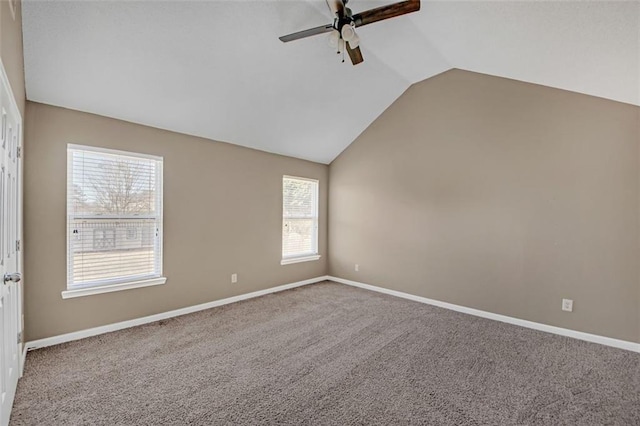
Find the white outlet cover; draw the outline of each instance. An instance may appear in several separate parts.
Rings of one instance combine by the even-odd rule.
[[[563,299],[562,302],[562,310],[565,311],[572,312],[573,308],[573,300],[569,299]]]
[[[235,273],[231,275],[231,279],[232,283],[237,283],[237,273],[236,275]]]

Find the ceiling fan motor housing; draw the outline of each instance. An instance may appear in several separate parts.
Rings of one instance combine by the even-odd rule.
[[[334,28],[340,32],[341,32],[343,27],[346,25],[354,25],[354,20],[350,17],[352,16],[345,16],[341,18],[336,18],[334,22]]]

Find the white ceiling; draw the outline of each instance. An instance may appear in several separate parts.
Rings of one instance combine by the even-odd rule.
[[[452,68],[458,68],[526,81],[640,105],[640,2],[555,1],[495,2],[422,1],[421,12],[359,28],[365,63],[354,67],[342,61],[327,44],[325,35],[283,44],[278,36],[331,22],[325,0],[291,1],[280,0],[174,1],[57,1],[25,0],[23,7],[23,26],[27,99],[328,164],[412,84]],[[348,5],[356,12],[394,1],[353,0]]]

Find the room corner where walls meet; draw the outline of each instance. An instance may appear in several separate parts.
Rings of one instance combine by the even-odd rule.
[[[640,283],[639,278],[640,206],[639,107],[567,91],[459,70],[452,70],[412,86],[330,165],[329,230],[329,275],[503,315],[633,342],[640,342]],[[562,298],[574,299],[573,313],[561,310]]]

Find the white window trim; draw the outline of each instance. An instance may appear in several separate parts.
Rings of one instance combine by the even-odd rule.
[[[163,157],[150,154],[141,153],[121,150],[118,150],[93,146],[74,144],[69,143],[67,146],[67,150],[72,149],[88,151],[100,153],[104,153],[116,155],[120,155],[141,158],[159,161],[163,161]]]
[[[166,283],[167,279],[163,274],[164,236],[163,238],[164,190],[163,157],[154,155],[106,148],[69,143],[67,146],[67,168],[71,167],[70,162],[69,150],[74,149],[102,153],[129,156],[159,161],[158,165],[159,169],[158,172],[161,178],[157,180],[156,184],[158,193],[161,194],[159,201],[159,219],[158,229],[160,246],[159,249],[159,266],[160,276],[155,276],[147,277],[140,279],[133,278],[129,280],[114,283],[110,280],[97,281],[86,287],[68,288],[61,292],[62,298],[66,299],[112,292],[157,285],[161,285]],[[69,245],[69,232],[67,228],[66,236],[67,240],[67,254]],[[67,271],[69,267],[69,259],[67,259]],[[101,218],[109,217],[101,214]],[[68,212],[66,219],[68,227]],[[67,192],[69,183],[67,181]]]
[[[130,281],[116,284],[92,286],[92,287],[81,288],[62,291],[62,298],[66,299],[99,294],[112,292],[131,289],[165,284],[167,280],[165,276],[156,278],[134,281]]]
[[[292,179],[312,182],[316,183],[315,204],[315,217],[316,221],[313,245],[314,251],[311,253],[306,253],[298,255],[286,257],[282,257],[281,261],[281,265],[285,265],[310,261],[319,260],[321,257],[318,246],[319,232],[319,224],[320,220],[319,215],[319,203],[320,205],[319,191],[320,183],[318,179],[308,178],[289,175],[283,175],[283,179]],[[282,215],[284,218],[284,211]]]
[[[296,257],[283,258],[281,261],[281,265],[285,265],[304,262],[313,261],[319,260],[322,256],[318,254],[315,255],[308,255]]]

